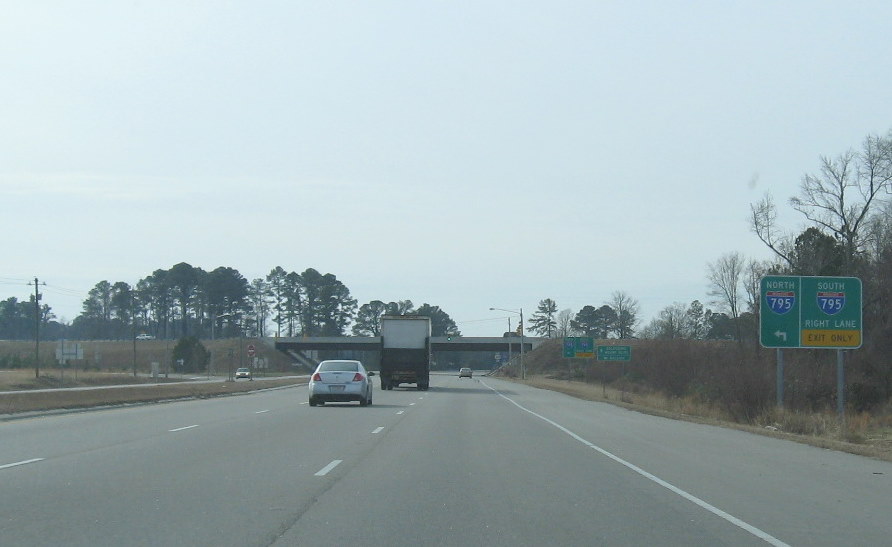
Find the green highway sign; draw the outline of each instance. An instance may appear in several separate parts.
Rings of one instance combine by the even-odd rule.
[[[853,349],[862,345],[862,285],[860,279],[851,277],[824,277],[766,276],[760,282],[760,342],[764,348],[810,348]]]
[[[800,335],[799,331],[801,295],[801,278],[790,276],[767,276],[761,279],[760,300],[760,340],[763,347],[778,348],[800,348]]]
[[[620,346],[597,346],[597,359],[600,361],[629,361],[631,358],[631,346]]]
[[[594,339],[591,337],[576,337],[576,358],[590,358],[594,357]]]
[[[563,357],[568,358],[589,358],[594,357],[594,339],[591,337],[565,337],[563,344]]]
[[[576,337],[566,337],[563,341],[563,358],[575,358],[576,346]]]

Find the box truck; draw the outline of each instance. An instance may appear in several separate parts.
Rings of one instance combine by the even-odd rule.
[[[381,320],[382,347],[380,368],[381,388],[387,390],[397,387],[401,384],[415,384],[418,390],[427,390],[429,385],[431,354],[430,346],[431,322],[429,317],[410,315],[384,315]]]

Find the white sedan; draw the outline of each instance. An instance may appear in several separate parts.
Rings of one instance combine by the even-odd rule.
[[[309,406],[323,405],[327,402],[341,402],[358,401],[361,407],[371,405],[373,388],[370,376],[374,376],[374,372],[368,372],[359,360],[327,360],[321,362],[313,374],[309,383]]]

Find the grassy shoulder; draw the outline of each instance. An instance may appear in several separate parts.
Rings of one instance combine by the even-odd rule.
[[[547,375],[530,375],[526,381],[508,377],[504,379],[566,394],[581,399],[608,403],[639,412],[669,418],[735,429],[755,434],[788,440],[822,448],[840,451],[892,462],[892,424],[876,423],[861,416],[850,416],[844,430],[839,425],[834,415],[815,414],[811,415],[774,410],[761,417],[757,425],[740,424],[728,420],[713,408],[686,399],[670,399],[657,394],[622,392],[611,387],[598,384],[554,378]]]
[[[40,378],[35,378],[32,371],[0,371],[0,391],[5,391],[0,396],[0,414],[14,415],[28,412],[98,407],[178,399],[214,397],[277,387],[306,384],[307,379],[294,377],[268,378],[251,381],[185,382],[179,378],[163,383],[144,377],[135,377],[131,374],[87,372],[79,372],[77,380],[67,374],[62,378],[51,373],[42,374]],[[77,389],[77,388],[105,386],[101,389]],[[57,389],[64,379],[65,389]]]

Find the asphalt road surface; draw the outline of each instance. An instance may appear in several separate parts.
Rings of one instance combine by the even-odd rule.
[[[373,406],[337,405],[309,408],[306,386],[217,399],[160,404],[29,419],[0,423],[0,543],[5,546],[190,545],[226,546],[405,545],[888,545],[892,539],[892,464],[715,427],[673,421],[493,379],[434,376],[430,391],[375,389]]]

